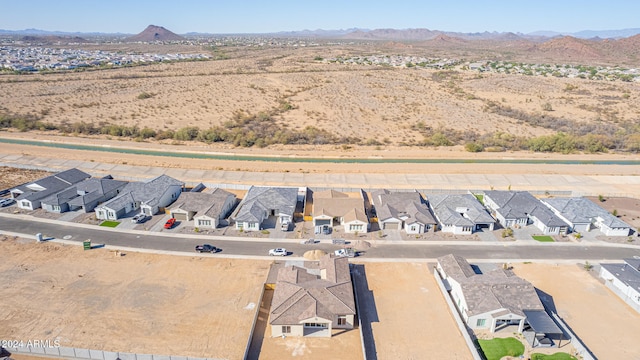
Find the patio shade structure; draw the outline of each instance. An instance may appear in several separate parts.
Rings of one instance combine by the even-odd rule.
[[[552,335],[559,335],[558,347],[559,347],[564,334],[562,330],[558,327],[551,317],[543,310],[523,310],[524,315],[525,314],[527,321],[534,333],[534,334],[531,346],[534,347],[536,346],[537,336],[539,334],[544,334],[545,336]]]

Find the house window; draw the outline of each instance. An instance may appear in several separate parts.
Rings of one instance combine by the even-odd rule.
[[[304,327],[311,328],[327,328],[327,324],[323,323],[304,323]]]
[[[346,316],[338,316],[337,323],[340,327],[340,325],[345,325],[347,324],[347,320]]]
[[[476,326],[479,327],[484,327],[486,322],[486,319],[477,319],[477,321]]]
[[[109,217],[111,217],[115,218],[115,212],[111,211],[109,211],[108,214]]]
[[[352,231],[361,231],[363,229],[363,225],[361,224],[353,224],[349,226],[349,230]]]
[[[472,227],[464,227],[462,228],[463,232],[470,232],[472,231]]]
[[[22,201],[22,206],[26,207],[30,207],[30,203],[27,201]]]
[[[201,226],[211,226],[211,220],[198,220],[198,224]]]
[[[411,231],[416,231],[416,226],[414,225],[413,224],[410,228]]]
[[[282,333],[285,334],[290,334],[291,332],[291,326],[282,326]]]

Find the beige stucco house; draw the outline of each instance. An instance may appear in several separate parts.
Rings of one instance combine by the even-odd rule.
[[[287,266],[279,269],[271,306],[270,319],[271,332],[273,337],[286,336],[304,336],[331,337],[333,329],[353,329],[356,308],[348,261],[347,257],[334,257],[328,254],[316,262],[301,262],[299,266],[295,265]]]
[[[366,206],[365,195],[363,191],[359,192],[358,196],[353,196],[334,190],[318,191],[313,194],[313,226],[327,226],[332,228],[337,225],[343,225],[345,233],[366,233],[369,229],[369,220],[366,210]]]

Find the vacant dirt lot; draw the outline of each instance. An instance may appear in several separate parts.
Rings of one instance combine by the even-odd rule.
[[[354,137],[373,144],[385,145],[422,141],[424,132],[433,132],[444,128],[481,133],[498,131],[519,135],[534,136],[552,132],[542,127],[525,123],[487,110],[489,101],[529,114],[546,114],[583,123],[604,122],[613,125],[637,119],[640,90],[638,83],[609,82],[549,77],[498,74],[467,71],[448,71],[325,63],[313,58],[349,57],[359,55],[404,53],[428,57],[433,51],[422,49],[386,49],[378,46],[331,46],[308,49],[259,49],[233,54],[229,59],[216,61],[158,64],[141,67],[74,73],[20,75],[3,75],[0,79],[4,91],[0,95],[1,110],[11,114],[31,115],[55,124],[83,122],[99,126],[107,123],[165,130],[193,126],[203,129],[222,124],[238,112],[253,113],[281,110],[275,118],[276,123],[283,128],[303,129],[310,125],[328,131],[337,136]]]
[[[0,316],[3,320],[0,335],[1,339],[58,339],[62,346],[130,352],[238,359],[243,356],[264,280],[268,270],[268,262],[220,259],[199,257],[175,257],[149,254],[131,253],[118,257],[112,252],[102,249],[84,251],[79,247],[4,238],[0,239],[0,282],[3,286]]]
[[[552,296],[558,313],[594,354],[598,359],[640,359],[640,344],[636,335],[640,332],[640,314],[634,311],[596,279],[593,275],[577,265],[519,264],[515,264],[514,269],[516,274],[531,282],[535,287]]]
[[[605,201],[599,201],[598,197],[589,197],[590,200],[612,213],[615,211],[620,219],[624,221],[636,229],[640,229],[640,199],[619,197],[606,197],[602,199]]]
[[[378,359],[467,359],[471,356],[467,348],[432,274],[432,270],[426,263],[365,263],[365,270],[369,288],[373,292],[379,323],[371,323]]]
[[[31,181],[41,178],[50,174],[50,173],[44,171],[12,168],[8,167],[0,166],[0,190],[6,189]]]

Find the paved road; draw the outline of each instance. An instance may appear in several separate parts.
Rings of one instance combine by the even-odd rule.
[[[329,243],[319,243],[312,245],[300,244],[296,241],[267,239],[253,240],[232,240],[222,237],[185,237],[178,234],[152,233],[130,233],[98,227],[82,227],[56,222],[44,222],[11,216],[1,216],[0,221],[0,231],[28,234],[41,233],[57,239],[65,239],[80,242],[90,238],[94,244],[103,244],[116,246],[166,251],[193,252],[194,246],[204,242],[213,244],[223,249],[221,255],[262,256],[266,255],[269,249],[276,247],[285,247],[296,256],[301,256],[306,251],[312,249],[321,249],[327,251],[332,251],[340,247]],[[532,240],[509,243],[466,242],[460,243],[447,243],[441,242],[413,244],[394,243],[390,244],[374,242],[373,246],[359,259],[372,261],[385,259],[403,261],[433,259],[451,253],[455,253],[471,260],[508,261],[546,260],[550,262],[568,260],[613,261],[634,256],[640,256],[640,247],[620,246],[614,244],[592,243],[585,245],[573,243],[539,243]]]

